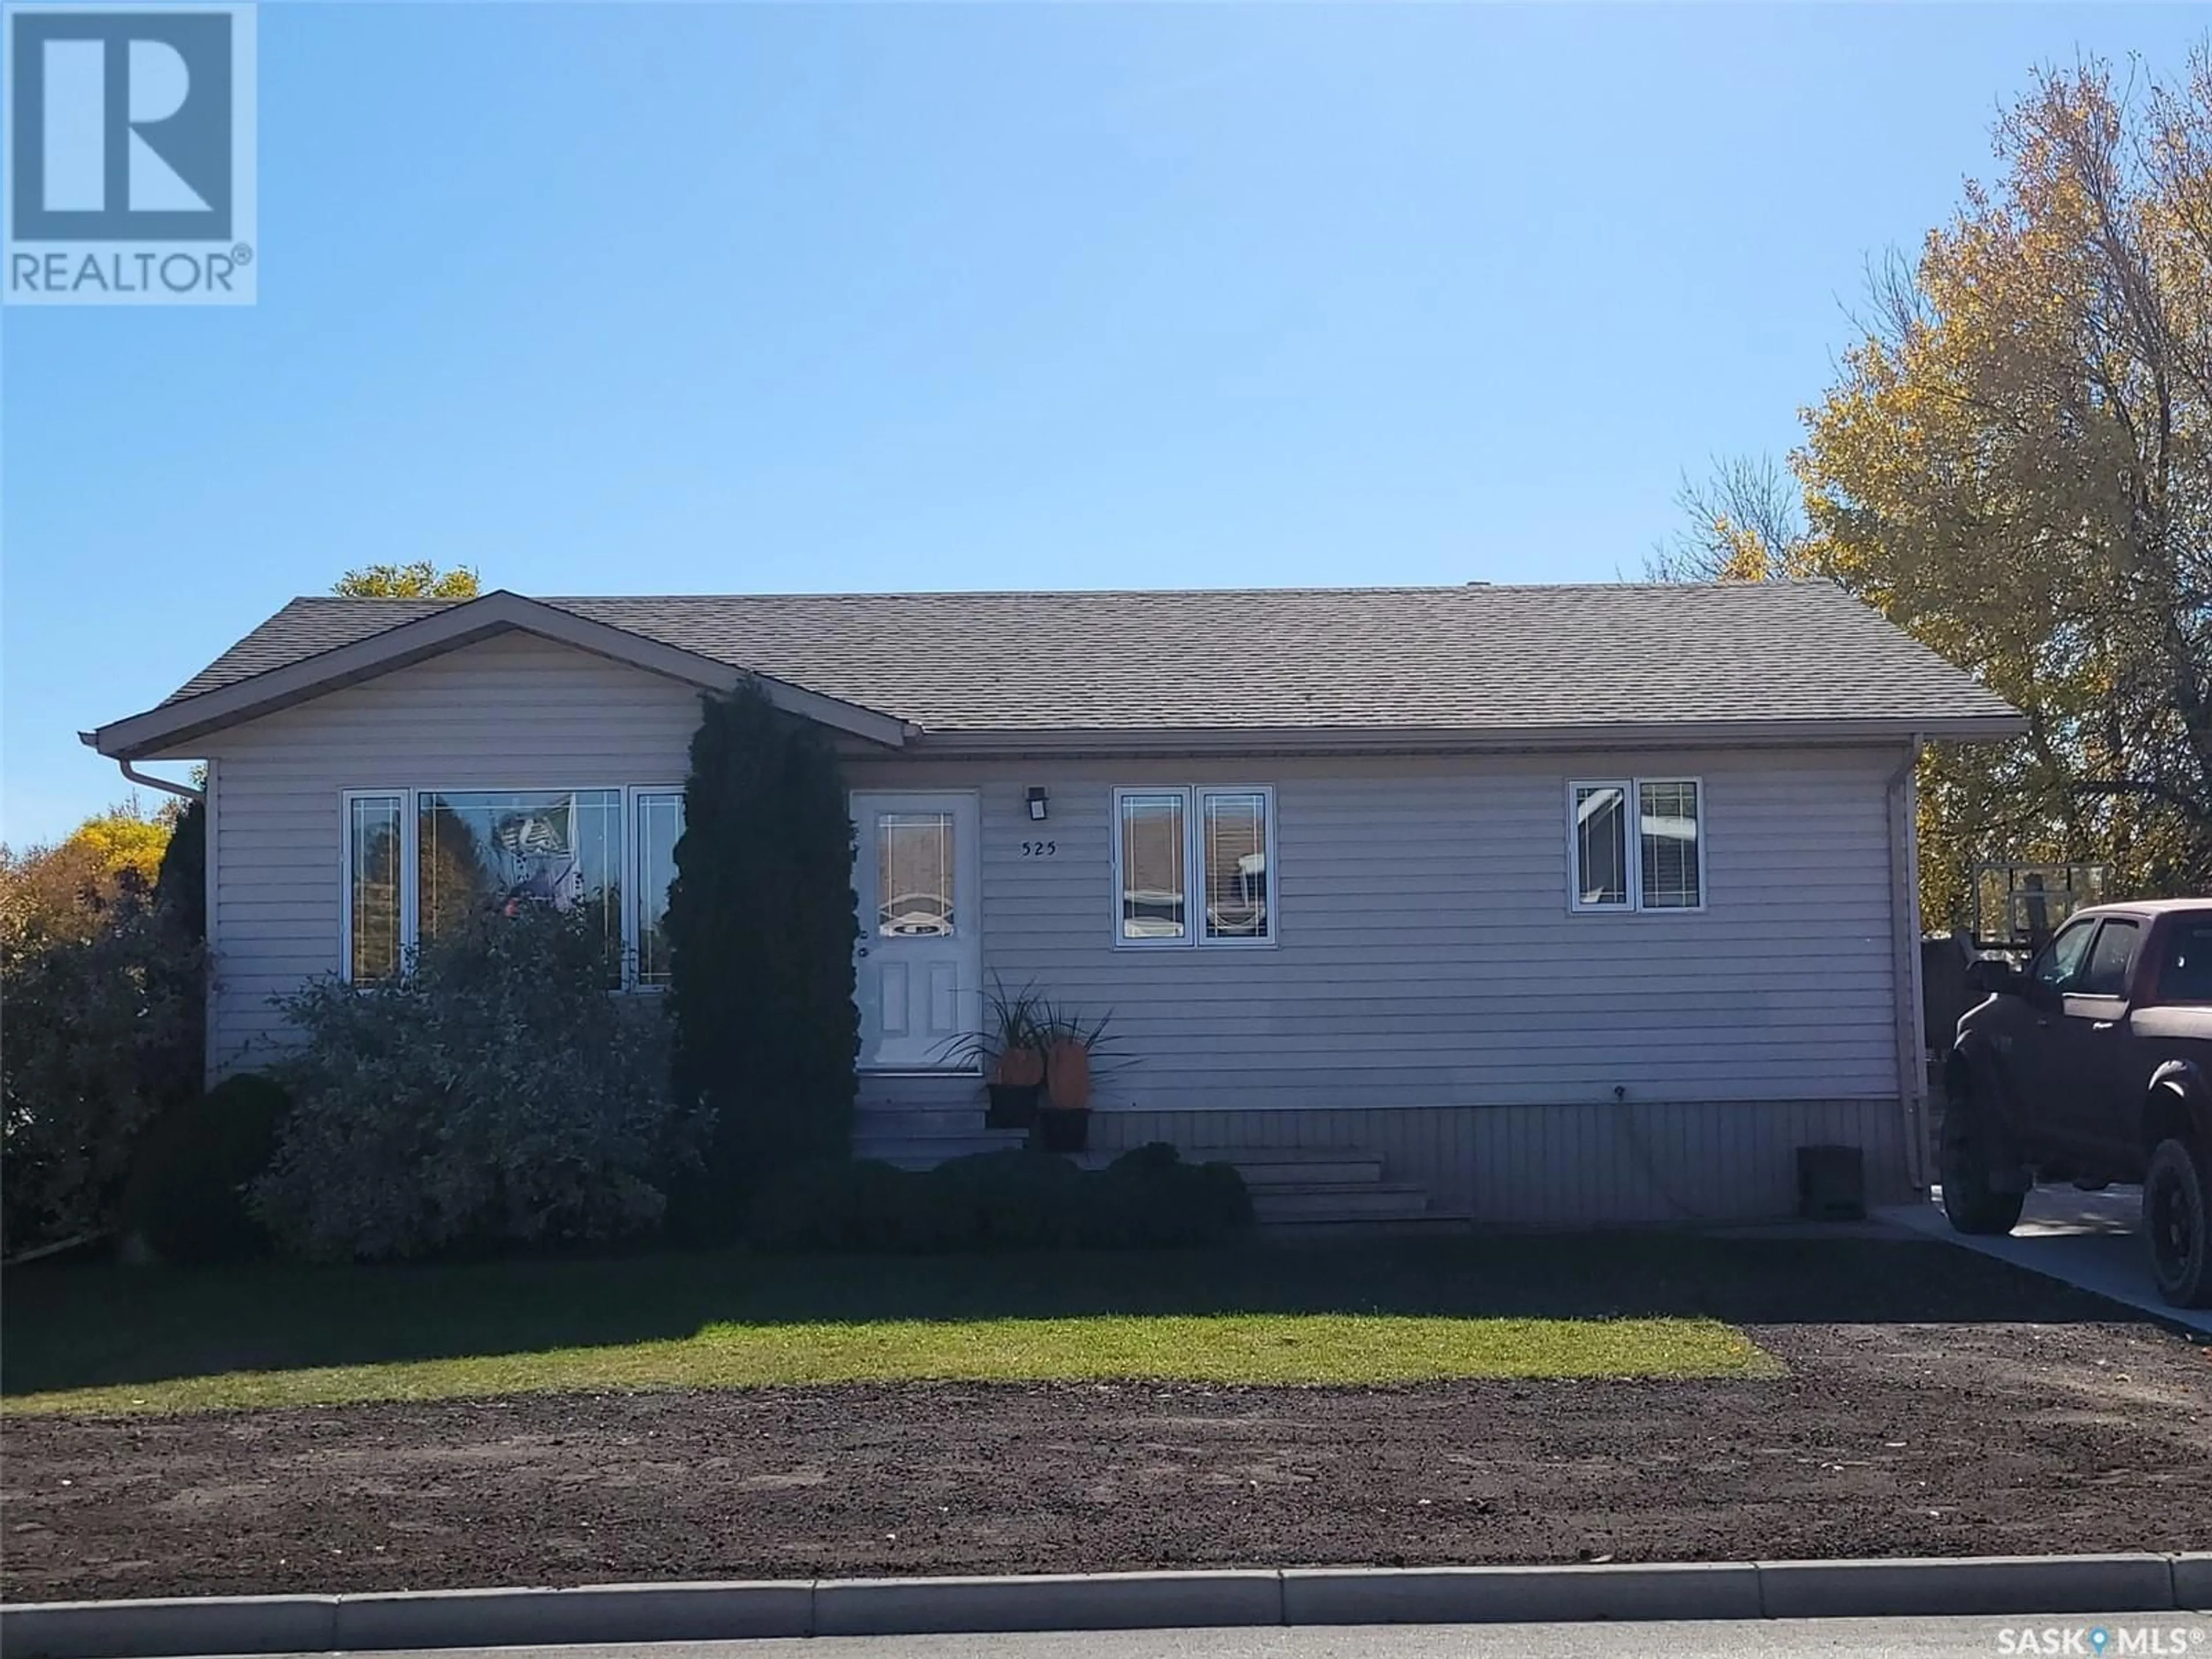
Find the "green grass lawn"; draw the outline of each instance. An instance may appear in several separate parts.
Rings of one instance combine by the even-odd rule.
[[[1467,1377],[1737,1376],[1765,1370],[1765,1356],[1738,1330],[1717,1322],[1675,1319],[1597,1321],[1416,1317],[1382,1315],[1219,1315],[712,1326],[688,1338],[535,1352],[284,1370],[260,1370],[26,1395],[4,1401],[7,1412],[127,1413],[554,1392],[918,1381],[1012,1382],[1156,1379],[1226,1383],[1368,1384]]]
[[[1379,1383],[1454,1377],[1755,1376],[1778,1369],[1734,1324],[1765,1302],[1835,1279],[1834,1246],[1814,1273],[1787,1246],[1755,1252],[1710,1240],[1657,1237],[1634,1240],[1451,1238],[1323,1246],[1253,1244],[1224,1250],[873,1259],[672,1254],[382,1267],[315,1268],[273,1264],[218,1271],[45,1266],[9,1273],[0,1309],[0,1410],[124,1413],[562,1391],[923,1380],[1017,1381],[1153,1378],[1238,1383]],[[1898,1282],[1897,1260],[1847,1263],[1865,1283]]]

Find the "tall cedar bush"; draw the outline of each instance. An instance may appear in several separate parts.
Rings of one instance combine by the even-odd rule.
[[[205,939],[205,811],[204,799],[195,797],[177,816],[161,859],[154,889],[155,906],[167,914],[187,937],[198,942]]]
[[[668,906],[677,1097],[710,1107],[716,1128],[690,1223],[696,1231],[731,1231],[747,1197],[772,1172],[805,1159],[848,1156],[859,1035],[854,993],[855,901],[851,881],[854,836],[839,758],[821,729],[778,712],[758,685],[749,681],[727,696],[707,695],[691,748],[684,823]]]

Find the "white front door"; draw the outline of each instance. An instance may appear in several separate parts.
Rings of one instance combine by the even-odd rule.
[[[974,793],[855,793],[850,800],[857,838],[854,884],[860,909],[855,986],[860,1015],[860,1067],[890,1070],[972,1068],[975,1059],[960,1048],[980,1018],[981,966],[977,801]]]

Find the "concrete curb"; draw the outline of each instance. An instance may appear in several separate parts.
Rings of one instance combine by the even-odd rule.
[[[1273,1571],[822,1581],[815,1583],[813,1635],[898,1635],[927,1633],[1273,1626],[1284,1623],[1281,1576]]]
[[[306,1596],[227,1597],[0,1606],[0,1649],[11,1659],[178,1659],[181,1656],[848,1635],[1364,1624],[1547,1622],[2212,1611],[2212,1554],[1410,1569],[1321,1569],[985,1577],[706,1583]]]
[[[2189,1553],[2172,1558],[2175,1606],[2177,1610],[2212,1613],[2212,1553]]]
[[[2161,1555],[2111,1554],[2063,1557],[1980,1558],[1953,1560],[1773,1562],[1759,1564],[1765,1616],[1778,1618],[2094,1613],[2172,1610],[2177,1607],[2172,1558]]]
[[[1756,1619],[1762,1614],[1758,1568],[1751,1564],[1382,1570],[1373,1569],[1285,1570],[1282,1577],[1282,1622],[1290,1625],[1337,1625]]]

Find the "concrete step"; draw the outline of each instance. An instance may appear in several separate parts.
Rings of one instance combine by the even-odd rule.
[[[1020,1130],[988,1131],[979,1130],[971,1134],[870,1138],[854,1137],[853,1155],[857,1158],[886,1162],[903,1169],[927,1169],[956,1158],[975,1154],[1020,1149],[1029,1142],[1027,1132]]]
[[[1255,1219],[1262,1224],[1345,1221],[1411,1220],[1426,1215],[1429,1198],[1425,1188],[1402,1182],[1316,1182],[1254,1188],[1252,1194]]]
[[[1267,1237],[1273,1242],[1422,1237],[1443,1236],[1465,1236],[1473,1231],[1473,1225],[1466,1217],[1425,1212],[1416,1216],[1374,1218],[1346,1217],[1335,1218],[1283,1220],[1261,1223]]]
[[[854,1114],[854,1135],[888,1138],[984,1133],[986,1127],[986,1110],[981,1102],[972,1106],[919,1109],[860,1106]]]
[[[1358,1147],[1243,1146],[1196,1146],[1182,1149],[1182,1158],[1189,1162],[1226,1162],[1241,1165],[1322,1164],[1367,1160],[1375,1156]]]
[[[1336,1185],[1374,1184],[1382,1182],[1383,1164],[1380,1157],[1364,1158],[1348,1156],[1330,1160],[1293,1163],[1271,1162],[1244,1162],[1238,1159],[1191,1157],[1190,1163],[1229,1162],[1237,1168],[1247,1186],[1256,1192],[1285,1187],[1320,1184]]]

